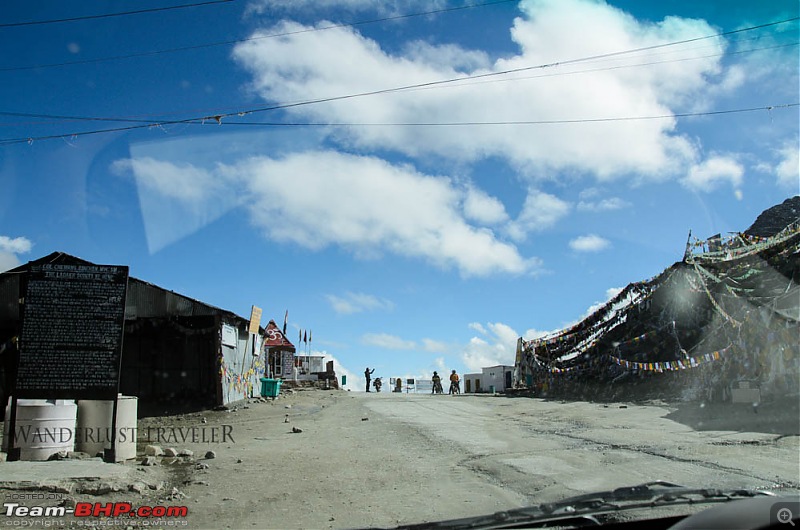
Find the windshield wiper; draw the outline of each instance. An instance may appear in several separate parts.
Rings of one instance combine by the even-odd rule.
[[[584,520],[583,524],[601,524],[594,516],[613,512],[687,504],[702,504],[727,502],[732,500],[763,495],[774,496],[771,492],[757,490],[735,489],[726,490],[713,488],[691,488],[663,481],[654,481],[638,485],[619,488],[612,490],[574,496],[557,502],[498,512],[489,515],[396,527],[398,530],[449,529],[477,529],[510,528],[523,524],[529,527],[532,523],[552,525],[555,521],[567,524],[571,521]]]

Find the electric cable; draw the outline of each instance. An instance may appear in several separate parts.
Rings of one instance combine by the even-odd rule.
[[[800,16],[715,34],[637,48],[606,53],[585,57],[506,70],[413,84],[409,85],[289,103],[278,104],[255,108],[243,111],[221,113],[199,117],[174,120],[168,120],[137,125],[65,134],[22,138],[0,139],[0,145],[56,138],[64,138],[130,130],[151,127],[160,127],[167,125],[197,122],[203,123],[212,120],[220,124],[226,118],[308,105],[337,101],[435,86],[448,85],[468,79],[483,79],[518,72],[549,68],[560,65],[573,64],[604,58],[620,56],[647,50],[660,49],[680,44],[765,28],[798,20]],[[547,120],[508,122],[454,122],[447,125],[488,125],[572,123],[580,123],[606,121],[617,121],[637,119],[659,119],[700,115],[723,114],[792,107],[798,104],[792,103],[745,109],[738,109],[705,113],[695,113],[673,114],[660,116],[603,118],[568,120]],[[392,124],[396,125],[412,125],[410,124]],[[302,124],[308,126],[313,124]],[[328,126],[335,124],[324,124]]]
[[[233,45],[246,42],[271,38],[275,38],[340,28],[353,27],[415,17],[489,6],[517,1],[519,0],[495,0],[489,2],[400,15],[396,15],[387,17],[325,26],[285,32],[254,36],[245,38],[179,47],[98,58],[69,61],[54,63],[12,67],[0,68],[0,72],[10,72],[49,68],[105,62],[166,54],[222,46]]]
[[[626,65],[611,66],[592,69],[563,72],[555,72],[534,76],[516,77],[508,79],[492,80],[460,84],[456,86],[474,86],[480,84],[502,82],[508,82],[566,75],[573,75],[655,65],[716,57],[726,55],[722,53],[700,56]],[[102,121],[107,122],[154,123],[153,119],[143,119],[132,116],[110,117],[63,115],[40,113],[33,113],[0,111],[0,116],[9,116],[56,120],[64,122],[75,121]],[[799,46],[798,42],[731,52],[730,55],[749,53],[753,52],[795,46]],[[347,125],[351,126],[362,125],[399,125],[391,123],[374,124],[336,123],[293,123],[281,122],[285,125]],[[278,125],[282,123],[263,123],[253,122],[253,124],[268,125]],[[441,86],[416,89],[417,90],[427,90],[435,88],[444,88]],[[29,123],[13,124],[18,127]],[[237,111],[237,113],[245,113],[249,111]],[[10,124],[0,124],[0,126],[7,126]],[[42,124],[42,122],[33,122],[37,124]],[[211,112],[218,112],[218,109]],[[238,123],[244,125],[247,123]]]
[[[173,10],[217,4],[233,2],[235,0],[208,0],[208,1],[197,3],[136,10],[132,11],[121,12],[66,18],[55,19],[36,21],[31,21],[7,23],[0,23],[0,28],[4,28],[51,24],[87,20],[91,20],[115,17]]]

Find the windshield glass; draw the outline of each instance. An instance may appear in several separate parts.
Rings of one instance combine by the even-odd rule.
[[[51,3],[9,0],[0,19],[0,363],[5,429],[0,477],[6,503],[91,506],[98,501],[184,507],[170,520],[198,528],[384,527],[474,516],[659,480],[695,488],[754,488],[797,493],[800,443],[800,95],[798,2],[556,0],[238,0]],[[50,492],[58,498],[25,498],[23,491]],[[56,454],[66,461],[34,467]],[[8,517],[30,517],[5,506]]]

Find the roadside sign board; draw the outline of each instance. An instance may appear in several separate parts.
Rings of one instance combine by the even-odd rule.
[[[254,334],[258,334],[262,315],[262,309],[254,305],[253,304],[251,311],[250,321],[249,326],[249,333]]]
[[[64,399],[115,399],[118,394],[128,273],[128,266],[81,264],[31,264],[24,286],[22,321],[19,345],[19,360],[15,396],[19,398]]]

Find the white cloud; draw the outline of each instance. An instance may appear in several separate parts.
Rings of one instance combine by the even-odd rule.
[[[598,252],[606,249],[610,247],[610,242],[607,240],[595,234],[589,234],[572,239],[569,243],[570,248],[577,252]]]
[[[468,325],[469,328],[474,330],[477,331],[483,335],[487,335],[487,330],[485,329],[483,325],[477,322],[474,322],[469,324]]]
[[[692,166],[689,170],[688,174],[682,179],[682,183],[687,187],[695,191],[710,192],[717,188],[719,185],[727,182],[737,191],[742,184],[744,171],[743,166],[737,161],[730,157],[715,155],[700,163]]]
[[[452,349],[449,345],[443,342],[428,338],[423,338],[419,343],[412,340],[407,340],[397,336],[385,333],[377,333],[373,334],[366,334],[362,336],[361,341],[364,344],[387,349],[402,350],[419,350],[432,353],[444,353]]]
[[[535,231],[540,231],[553,226],[570,211],[571,204],[555,196],[535,189],[529,189],[522,210],[517,219],[508,224],[508,233],[515,240],[524,240],[528,233]]]
[[[606,296],[607,300],[609,300],[613,298],[619,294],[625,289],[621,287],[611,287],[613,288],[608,288],[606,291]]]
[[[516,347],[519,336],[511,327],[501,323],[487,323],[488,332],[486,338],[472,337],[469,342],[463,349],[461,355],[462,361],[471,372],[478,372],[484,367],[499,365],[514,365],[516,357]],[[471,323],[469,328],[476,329]]]
[[[602,192],[597,188],[588,188],[579,193],[579,201],[576,207],[578,211],[599,212],[617,210],[629,207],[630,203],[618,197],[600,198]]]
[[[379,158],[338,153],[334,151],[307,151],[287,154],[281,158],[251,157],[231,165],[217,165],[211,169],[198,168],[189,163],[174,164],[147,156],[115,161],[111,168],[117,172],[132,171],[138,183],[141,206],[150,249],[154,252],[207,224],[235,206],[246,205],[253,224],[274,241],[295,243],[316,251],[334,244],[350,250],[358,257],[380,257],[383,252],[425,260],[443,269],[455,268],[464,276],[486,276],[499,273],[519,274],[536,272],[540,265],[540,259],[522,257],[515,246],[498,238],[489,228],[471,225],[462,212],[462,203],[476,196],[483,207],[474,207],[472,213],[488,220],[492,217],[491,206],[502,209],[502,204],[473,187],[466,189],[455,184],[449,178],[425,175],[408,166],[393,165]],[[328,300],[343,312],[376,302],[333,297]]]
[[[410,350],[416,348],[417,346],[416,342],[403,339],[394,335],[383,333],[376,334],[367,334],[363,335],[361,340],[363,344],[387,349],[406,350]]]
[[[625,208],[630,206],[630,203],[618,197],[612,197],[593,202],[589,201],[579,201],[576,208],[581,211],[585,211],[596,212],[617,210]]]
[[[334,361],[334,370],[341,388],[353,391],[363,391],[365,388],[365,379],[346,367],[334,356],[329,354],[325,351],[312,351],[311,355],[323,355],[324,357],[323,362]],[[343,375],[346,380],[346,385],[341,385]]]
[[[0,251],[0,272],[3,272],[19,266],[20,264],[19,260],[15,254],[7,252]]]
[[[504,205],[496,198],[490,196],[481,190],[470,186],[467,191],[463,206],[464,214],[466,218],[470,219],[483,224],[495,224],[507,221],[508,217]]]
[[[0,236],[0,272],[15,268],[21,264],[17,254],[25,254],[31,251],[33,245],[31,241],[24,237],[17,237],[13,238],[6,236]]]
[[[522,335],[524,340],[530,340],[547,336],[553,334],[558,330],[543,331],[543,330],[530,329],[525,331]]]
[[[377,297],[373,295],[362,293],[347,292],[344,296],[326,295],[326,297],[336,313],[343,314],[350,314],[375,310],[391,310],[395,307],[391,301]]]
[[[435,365],[439,372],[444,373],[447,369],[445,361],[446,360],[442,357],[437,357],[435,360]]]
[[[431,11],[446,6],[446,0],[256,0],[249,3],[246,8],[246,14],[257,14],[270,13],[275,11],[286,12],[304,12],[311,9],[315,13],[321,10],[338,9],[350,13],[373,11],[386,16],[405,14],[420,11]]]
[[[788,142],[779,150],[778,154],[781,160],[776,167],[775,171],[779,185],[795,193],[800,192],[800,152],[797,141],[792,142]]]
[[[356,156],[327,151],[293,153],[280,159],[256,157],[222,170],[232,179],[245,186],[252,222],[273,240],[292,242],[313,249],[320,249],[333,244],[349,249],[358,255],[366,252],[372,256],[385,252],[415,258],[421,258],[444,269],[457,268],[463,276],[485,276],[497,273],[519,274],[534,271],[539,263],[536,258],[523,259],[515,246],[498,239],[491,230],[470,225],[459,211],[464,191],[445,178],[424,175],[407,166],[394,166],[378,158]]]
[[[405,46],[406,59],[415,63],[428,64],[436,64],[459,71],[467,72],[492,67],[488,56],[480,51],[466,50],[453,44],[435,45],[422,41],[414,41]]]
[[[0,251],[17,254],[21,254],[30,252],[33,246],[31,241],[24,237],[11,238],[7,236],[0,236]]]
[[[446,343],[427,338],[423,338],[421,342],[423,350],[434,353],[442,353],[447,352],[450,348]]]
[[[592,314],[621,292],[622,292],[623,288],[612,287],[606,290],[604,300],[596,302],[588,307],[584,313],[579,318],[566,322],[559,328],[547,331],[534,330],[534,329],[529,330],[523,335],[526,340],[554,335],[562,330],[573,326]]]
[[[626,13],[603,2],[584,0],[534,0],[520,3],[521,15],[515,19],[510,35],[518,52],[490,61],[479,51],[448,43],[437,45],[410,43],[400,52],[389,52],[350,26],[276,38],[248,40],[236,46],[232,55],[252,74],[251,89],[267,102],[288,102],[349,95],[471,75],[479,75],[662,44],[716,33],[705,21],[670,16],[660,22],[638,21]],[[334,123],[555,120],[631,116],[671,115],[717,86],[733,86],[736,76],[726,74],[715,51],[725,50],[723,38],[705,40],[707,46],[676,47],[687,60],[663,63],[657,68],[593,68],[587,64],[574,64],[516,74],[516,81],[506,76],[438,88],[347,99],[286,109],[297,118]],[[555,125],[450,128],[445,135],[437,127],[336,127],[333,139],[349,147],[389,149],[412,157],[433,154],[463,163],[495,156],[505,159],[531,178],[547,177],[554,170],[574,170],[605,180],[629,176],[636,179],[661,179],[678,175],[699,158],[693,139],[675,132],[676,119],[663,119]],[[286,21],[252,36],[278,32],[303,31],[313,27]],[[648,56],[614,58],[602,65],[621,66],[646,62]],[[573,74],[578,69],[597,71]]]
[[[608,288],[606,291],[606,297],[604,301],[598,302],[591,305],[579,319],[568,324],[564,326],[566,328],[578,323],[581,320],[589,316],[596,311],[605,305],[609,301],[622,292],[624,288],[619,288],[616,287],[612,288]]]

